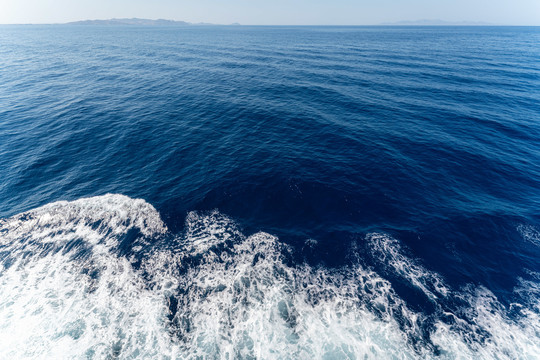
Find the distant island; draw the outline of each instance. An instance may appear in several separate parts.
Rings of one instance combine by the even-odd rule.
[[[494,25],[489,23],[483,22],[461,21],[455,21],[455,22],[436,19],[421,19],[423,20],[407,21],[402,21],[390,23],[384,23],[379,25],[394,26],[479,26]]]
[[[164,19],[156,19],[158,20],[135,18],[112,18],[114,19],[98,20],[85,20],[66,23],[66,25],[126,25],[149,26],[180,26],[203,25],[214,25],[216,24],[204,23],[191,23],[183,21],[170,20]],[[241,25],[236,23],[230,25]]]
[[[238,23],[224,24],[217,24],[201,22],[199,23],[193,23],[179,20],[159,19],[129,18],[113,18],[109,19],[98,19],[90,20],[90,19],[57,24],[58,25],[82,25],[119,26],[242,26]],[[448,21],[437,19],[422,19],[420,20],[409,20],[393,22],[386,22],[369,26],[496,26],[501,25],[486,22],[474,21]],[[366,26],[364,25],[350,25],[353,26]]]

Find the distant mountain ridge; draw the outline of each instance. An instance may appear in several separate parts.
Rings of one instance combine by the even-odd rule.
[[[420,26],[471,26],[494,25],[489,23],[484,22],[464,21],[447,21],[436,19],[420,19],[422,20],[406,21],[402,21],[390,23],[384,23],[380,25],[399,25]]]
[[[112,18],[114,19],[98,20],[85,20],[66,23],[68,25],[128,25],[151,26],[177,26],[200,25],[212,25],[214,24],[202,23],[196,23],[196,24],[183,21],[170,20],[164,19],[156,19],[158,20],[135,18]]]

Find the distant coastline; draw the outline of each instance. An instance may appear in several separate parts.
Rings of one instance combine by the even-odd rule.
[[[63,24],[68,25],[105,25],[109,26],[124,25],[151,26],[179,26],[214,25],[218,24],[204,23],[193,23],[182,21],[164,19],[160,19],[152,20],[154,19],[131,18],[112,18],[114,19],[96,20],[84,20],[65,23]],[[239,25],[241,24],[235,23],[229,25]]]
[[[202,22],[194,23],[179,20],[161,19],[127,18],[112,18],[110,19],[89,19],[59,23],[30,23],[8,24],[0,24],[1,25],[62,25],[99,26],[162,26],[177,27],[200,26],[293,26],[538,26],[536,25],[523,25],[499,24],[477,21],[448,21],[436,19],[407,20],[394,22],[386,22],[375,24],[347,24],[333,25],[327,24],[323,25],[311,24],[304,24],[300,25],[290,24],[271,25],[267,24],[241,24],[236,22],[228,24],[219,24]]]
[[[493,26],[497,24],[494,24],[485,22],[467,21],[447,21],[436,19],[421,19],[421,20],[392,22],[390,23],[383,23],[379,25],[386,26]]]
[[[151,20],[153,19],[131,18],[112,18],[114,19],[94,20],[84,20],[65,23],[67,25],[127,25],[150,26],[181,26],[204,25],[218,25],[220,24],[204,23],[193,23],[182,21],[163,19]],[[392,22],[390,23],[383,23],[373,26],[485,26],[494,25],[494,24],[483,22],[475,22],[467,21],[453,22],[434,19],[423,19],[421,20]],[[239,26],[239,23],[233,23],[232,26]]]

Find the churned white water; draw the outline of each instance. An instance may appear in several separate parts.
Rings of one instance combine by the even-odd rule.
[[[369,234],[365,239],[375,259],[401,279],[425,294],[436,306],[436,313],[428,315],[411,310],[393,288],[391,282],[373,270],[356,264],[337,269],[290,264],[286,259],[290,250],[275,237],[262,232],[247,236],[241,233],[233,221],[219,212],[187,214],[185,233],[178,235],[171,234],[151,204],[119,195],[107,195],[71,202],[58,202],[0,221],[0,359],[36,358],[203,359],[419,359],[432,358],[455,359],[534,359],[540,356],[539,282],[522,280],[515,291],[521,301],[505,308],[488,289],[471,285],[461,289],[451,289],[442,277],[408,256],[398,240],[383,234]],[[439,305],[449,298],[458,298],[465,305],[457,309]]]

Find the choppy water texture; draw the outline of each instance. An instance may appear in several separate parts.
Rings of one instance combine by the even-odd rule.
[[[0,37],[0,358],[343,359],[537,359],[540,349],[540,28],[440,27],[137,27],[1,26]]]

